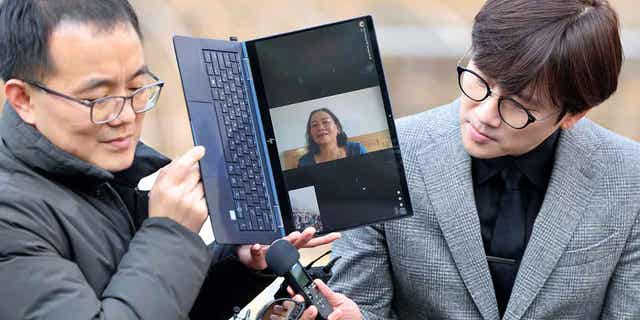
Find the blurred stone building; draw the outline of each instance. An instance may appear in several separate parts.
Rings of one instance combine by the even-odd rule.
[[[483,3],[479,0],[435,0],[421,1],[399,0],[392,1],[372,0],[358,0],[348,1],[326,0],[321,1],[277,0],[264,1],[246,0],[225,1],[221,0],[131,0],[140,18],[145,38],[147,61],[151,69],[166,82],[158,108],[147,114],[143,137],[145,142],[172,157],[178,156],[193,145],[171,39],[173,34],[225,39],[233,35],[241,39],[251,39],[362,15],[372,15],[375,22],[393,108],[397,118],[450,102],[459,95],[454,64],[470,45],[470,33],[473,17]],[[617,9],[621,18],[626,59],[618,92],[607,102],[593,110],[589,116],[598,123],[632,139],[640,140],[640,107],[637,102],[640,97],[640,15],[634,0],[611,0],[612,5]]]
[[[393,108],[397,118],[447,103],[459,96],[454,65],[470,44],[470,33],[473,17],[484,1],[476,0],[446,0],[413,1],[407,0],[385,1],[380,0],[330,1],[273,0],[265,1],[238,0],[234,1],[210,0],[131,0],[141,19],[146,38],[145,43],[148,62],[152,69],[167,82],[160,105],[148,117],[143,140],[173,157],[187,150],[192,143],[180,82],[170,37],[175,34],[224,39],[234,35],[241,39],[251,39],[362,15],[373,15],[375,23]],[[640,98],[640,14],[632,0],[611,0],[612,5],[618,10],[621,20],[626,59],[618,92],[608,101],[591,112],[589,117],[604,126],[633,139],[640,140],[640,106],[637,102]]]

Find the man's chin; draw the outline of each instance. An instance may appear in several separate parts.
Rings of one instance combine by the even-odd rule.
[[[110,159],[98,159],[101,161],[96,161],[96,165],[101,168],[110,172],[115,173],[126,170],[126,169],[130,168],[133,163],[134,158],[132,154],[131,156],[125,157],[114,157]]]
[[[472,141],[463,141],[464,148],[469,155],[475,158],[482,159],[490,159],[500,157],[504,155],[500,151],[496,150],[490,145],[480,145]]]
[[[132,162],[126,165],[118,166],[114,166],[106,170],[113,173],[115,173],[120,172],[125,170],[131,167],[132,163]]]

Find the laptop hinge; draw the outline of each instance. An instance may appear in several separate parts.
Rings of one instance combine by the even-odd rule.
[[[268,151],[265,140],[264,129],[262,122],[256,94],[253,80],[251,66],[247,54],[246,44],[243,43],[242,52],[243,69],[246,81],[249,84],[245,86],[250,106],[254,114],[253,120],[255,121],[256,137],[256,143],[259,147],[260,151],[260,156],[266,185],[268,200],[271,205],[276,217],[278,231],[284,236],[285,234],[285,230],[280,210],[277,192],[275,188],[275,184]]]
[[[286,236],[286,232],[283,224],[282,217],[279,205],[275,205],[273,206],[273,210],[275,213],[275,218],[277,223],[276,227],[282,236]]]

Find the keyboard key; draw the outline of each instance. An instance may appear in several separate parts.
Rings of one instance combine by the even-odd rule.
[[[230,59],[231,53],[227,53],[223,55],[224,57],[224,61],[225,65],[227,68],[231,68],[232,64]]]
[[[205,62],[210,63],[212,62],[211,52],[207,50],[204,50],[204,58]]]
[[[206,63],[207,74],[210,75],[214,75],[214,72],[213,65],[209,63]]]
[[[221,52],[216,52],[217,57],[217,61],[220,68],[223,69],[225,68],[223,53]]]
[[[253,226],[253,227],[255,231],[258,225],[257,221],[257,217],[255,215],[251,215],[250,213],[249,219],[250,218],[252,226]]]
[[[271,230],[275,229],[273,227],[272,220],[270,216],[270,213],[266,214],[264,216],[265,225],[267,226],[267,230]]]
[[[207,62],[211,62],[214,66],[214,67],[218,67],[217,57],[216,52],[210,52],[210,54],[211,60]]]
[[[238,176],[230,176],[231,183],[232,187],[237,187],[241,186],[241,184],[237,177]]]

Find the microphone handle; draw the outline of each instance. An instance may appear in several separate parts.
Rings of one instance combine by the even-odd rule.
[[[291,273],[287,272],[284,276],[287,283],[291,286],[294,291],[302,296],[305,300],[305,302],[308,306],[313,305],[318,309],[318,316],[316,319],[324,320],[329,318],[328,317],[333,311],[325,296],[321,294],[319,290],[313,282],[309,285],[305,287],[300,286]]]

